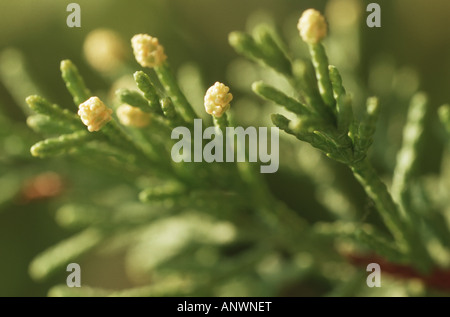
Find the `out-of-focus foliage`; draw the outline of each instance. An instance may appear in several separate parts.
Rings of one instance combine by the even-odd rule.
[[[65,25],[67,3],[50,1],[2,1],[0,8],[0,239],[0,295],[44,295],[52,285],[65,284],[65,265],[70,261],[81,263],[83,287],[79,290],[81,295],[251,295],[255,296],[308,295],[414,296],[436,294],[434,288],[416,279],[398,279],[395,274],[385,277],[381,289],[369,289],[365,283],[365,266],[353,265],[342,254],[352,254],[357,246],[344,236],[368,224],[384,229],[372,203],[344,166],[330,161],[314,149],[282,135],[279,172],[265,177],[273,200],[287,207],[308,224],[283,230],[290,220],[260,213],[256,200],[229,193],[200,192],[166,197],[155,203],[143,204],[138,201],[139,190],[156,183],[133,170],[104,168],[99,162],[105,154],[111,155],[111,148],[94,154],[42,160],[30,157],[29,147],[43,138],[29,128],[45,127],[46,136],[58,136],[64,127],[35,115],[26,119],[30,112],[24,100],[28,95],[39,94],[67,109],[74,110],[73,102],[58,74],[59,61],[69,58],[77,65],[89,89],[115,107],[124,93],[115,96],[117,88],[136,89],[132,74],[141,68],[133,61],[129,40],[135,33],[148,33],[157,36],[164,46],[182,89],[200,117],[209,120],[202,107],[204,90],[216,81],[226,82],[233,91],[232,116],[238,125],[271,126],[270,114],[279,110],[270,102],[264,102],[251,92],[251,83],[261,79],[292,96],[296,93],[280,75],[238,56],[227,43],[228,33],[239,29],[252,33],[261,22],[276,29],[288,46],[283,48],[297,57],[308,58],[307,48],[299,39],[296,25],[301,12],[311,6],[325,12],[330,28],[330,35],[325,42],[331,63],[339,68],[348,92],[352,92],[355,115],[361,116],[366,96],[375,95],[380,98],[380,116],[369,156],[380,175],[392,175],[402,143],[402,131],[411,97],[419,88],[429,94],[429,107],[416,172],[415,205],[435,223],[449,223],[449,172],[448,135],[438,120],[437,107],[450,99],[447,91],[450,80],[450,40],[446,35],[448,28],[448,1],[438,0],[432,7],[421,0],[378,1],[382,8],[382,29],[366,28],[364,2],[356,0],[297,1],[161,1],[78,1],[82,9],[82,29],[70,29]],[[431,233],[425,246],[437,265],[449,269],[449,254],[437,237],[447,232],[445,226],[424,228]],[[119,63],[110,67],[97,58],[95,44],[110,36],[101,47],[110,43]],[[65,285],[52,288],[49,295],[76,295],[77,290],[69,290]],[[30,280],[28,266],[36,255],[52,245],[57,246],[33,262],[30,272],[38,282]],[[144,191],[141,197],[153,198],[160,192]],[[441,119],[448,124],[447,110],[441,110]],[[104,29],[96,39],[91,31]],[[138,132],[132,131],[134,138],[143,138]],[[335,239],[337,230],[343,239]]]

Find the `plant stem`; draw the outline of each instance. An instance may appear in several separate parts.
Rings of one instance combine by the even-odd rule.
[[[388,191],[386,186],[378,176],[372,166],[367,159],[365,159],[351,165],[349,165],[356,178],[361,184],[368,195],[374,202],[384,222],[401,248],[406,246],[406,232],[404,224],[401,220],[399,210]]]
[[[52,104],[45,99],[36,95],[26,97],[26,101],[30,108],[32,110],[39,114],[45,115],[55,120],[59,120],[69,127],[70,129],[75,130],[80,129],[84,130],[85,128],[80,119],[77,115],[73,113],[66,109],[63,109],[56,104]]]
[[[86,86],[83,79],[75,65],[69,60],[63,60],[60,65],[61,73],[63,79],[69,92],[70,92],[73,97],[74,102],[77,107],[80,104],[87,100],[92,95],[90,91]]]
[[[107,124],[101,130],[108,139],[114,144],[120,148],[124,150],[134,154],[138,162],[144,167],[151,169],[155,173],[160,174],[166,176],[172,176],[172,172],[170,168],[170,165],[165,162],[158,159],[153,153],[149,153],[145,151],[137,144],[122,130],[114,119]]]
[[[32,146],[30,150],[33,156],[46,157],[52,156],[69,152],[72,148],[82,144],[94,138],[92,134],[86,131],[78,131],[71,134],[65,134],[58,137],[52,138],[47,139],[39,142]]]
[[[288,110],[300,116],[312,116],[313,114],[308,108],[307,106],[298,101],[293,98],[289,97],[282,92],[270,86],[265,84],[261,81],[252,84],[252,90],[257,94],[267,100],[270,100],[284,107]]]
[[[328,65],[329,65],[327,56],[324,47],[320,42],[316,44],[309,44],[309,49],[314,67],[316,72],[316,76],[319,88],[320,95],[321,95],[324,102],[328,107],[335,116],[336,114],[335,101],[333,95],[333,91],[332,86],[329,75]]]
[[[392,186],[392,194],[394,198],[399,205],[403,216],[408,219],[414,216],[411,214],[414,213],[412,206],[411,207],[410,186],[411,182],[414,178],[416,162],[420,154],[420,145],[423,135],[427,105],[427,97],[423,94],[417,94],[412,100],[408,113],[407,123],[406,124],[403,131],[403,138],[402,147],[397,156],[397,163],[394,172]]]
[[[160,97],[156,89],[153,85],[148,75],[142,71],[138,71],[134,73],[134,78],[138,87],[143,93],[145,98],[147,99],[149,108],[155,113],[162,114],[160,103]]]
[[[167,63],[163,63],[162,65],[154,68],[157,75],[159,79],[162,84],[175,105],[177,110],[186,121],[192,123],[193,119],[197,117],[193,109],[182,92],[180,88]]]
[[[229,125],[228,119],[226,113],[225,113],[220,117],[213,116],[213,121],[217,131],[217,129],[219,129],[221,134],[226,135],[226,129]]]

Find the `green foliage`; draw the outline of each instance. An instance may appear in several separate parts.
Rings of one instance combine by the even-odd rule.
[[[64,81],[68,90],[73,97],[75,105],[79,105],[86,100],[91,96],[91,92],[87,88],[84,82],[77,69],[70,60],[63,60],[60,66],[62,78]]]
[[[272,115],[274,125],[301,140],[309,143],[322,151],[329,157],[348,166],[361,184],[369,197],[373,200],[380,215],[393,237],[392,245],[394,251],[387,253],[374,235],[363,233],[363,241],[377,253],[385,255],[399,254],[413,266],[424,271],[429,271],[432,266],[432,261],[424,245],[426,238],[424,231],[418,234],[417,229],[420,224],[411,196],[406,197],[407,192],[411,190],[410,183],[413,172],[413,166],[419,155],[419,142],[423,129],[426,110],[426,96],[420,93],[413,98],[404,132],[403,148],[399,152],[397,164],[394,174],[393,193],[395,201],[367,158],[369,149],[372,143],[380,107],[376,97],[368,98],[364,117],[360,121],[354,118],[352,108],[352,100],[347,94],[337,67],[329,65],[324,45],[319,43],[307,43],[315,73],[316,83],[311,87],[311,81],[306,77],[305,66],[297,66],[300,70],[293,73],[300,77],[292,80],[290,72],[281,72],[295,86],[291,87],[296,90],[295,83],[302,83],[305,88],[297,97],[307,99],[307,105],[303,105],[300,101],[285,95],[281,92],[261,82],[253,83],[253,90],[262,97],[283,106],[297,117],[295,122],[280,114]],[[280,69],[275,66],[277,58],[263,52],[269,52],[268,43],[255,45],[257,39],[247,34],[234,33],[230,38],[230,43],[239,53],[258,61],[280,72]],[[446,121],[447,107],[440,110],[441,120]],[[399,259],[398,255],[387,257],[394,262]],[[319,91],[321,99],[317,98],[316,91]]]
[[[36,280],[46,280],[63,271],[69,262],[78,262],[94,253],[121,254],[133,286],[118,291],[83,285],[82,289],[69,289],[61,284],[50,289],[49,296],[194,296],[246,295],[261,296],[285,295],[287,288],[307,289],[309,279],[328,285],[318,295],[358,295],[366,280],[343,256],[342,247],[350,245],[353,253],[381,256],[391,263],[409,265],[425,275],[438,267],[449,268],[449,230],[445,218],[445,202],[435,203],[431,192],[417,171],[429,107],[426,95],[418,92],[412,99],[403,133],[403,143],[398,153],[391,186],[372,164],[370,149],[376,137],[377,124],[385,109],[377,97],[368,97],[365,106],[354,105],[355,98],[344,86],[347,72],[340,73],[337,67],[330,65],[325,43],[307,44],[311,60],[305,55],[298,59],[275,31],[265,25],[259,25],[252,34],[234,32],[229,35],[229,43],[240,54],[260,65],[251,69],[272,69],[273,73],[260,72],[262,79],[250,85],[254,93],[268,102],[261,113],[276,104],[283,107],[284,112],[271,115],[272,123],[278,128],[317,149],[327,157],[346,166],[360,184],[374,208],[380,218],[367,217],[355,197],[339,185],[339,169],[314,152],[309,159],[302,142],[282,136],[282,158],[300,156],[310,167],[286,163],[275,177],[263,177],[253,163],[173,163],[170,150],[175,142],[169,137],[173,128],[182,125],[192,130],[193,119],[198,117],[167,62],[150,70],[133,72],[137,91],[128,87],[115,90],[116,99],[105,102],[113,108],[125,103],[150,116],[149,125],[141,127],[121,125],[114,115],[98,132],[88,132],[76,112],[51,103],[39,96],[30,96],[25,100],[33,113],[27,119],[28,126],[46,138],[31,146],[31,155],[44,158],[64,154],[67,158],[85,166],[90,179],[103,179],[62,203],[55,216],[57,223],[63,228],[76,233],[40,254],[30,264],[29,273]],[[77,107],[93,95],[76,66],[68,59],[61,62],[62,78]],[[212,116],[212,124],[223,131],[240,120],[232,106],[231,111],[219,117]],[[450,134],[450,107],[444,105],[439,111],[440,120]],[[315,192],[328,199],[309,206],[300,199]],[[441,180],[432,183],[446,188],[444,173]],[[358,209],[356,217],[349,211]],[[283,78],[286,86],[277,83]],[[285,195],[294,197],[286,202]],[[282,180],[274,184],[277,176]]]

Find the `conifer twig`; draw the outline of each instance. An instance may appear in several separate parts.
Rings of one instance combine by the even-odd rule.
[[[70,60],[63,60],[60,65],[61,73],[63,79],[69,92],[70,92],[73,97],[74,102],[76,106],[77,106],[85,101],[92,95],[90,91],[86,86],[83,79],[79,73],[78,69],[75,66]]]

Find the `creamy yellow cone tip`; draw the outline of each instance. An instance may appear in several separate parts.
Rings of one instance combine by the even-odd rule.
[[[90,132],[98,131],[107,123],[112,119],[111,115],[113,110],[107,107],[99,98],[94,96],[90,98],[81,104],[79,106],[78,114],[83,122],[87,127]]]
[[[205,109],[207,113],[212,115],[216,117],[220,117],[229,109],[231,100],[234,98],[230,92],[229,94],[229,87],[228,87],[222,83],[217,82],[208,89],[205,95],[204,100]]]
[[[167,59],[167,56],[165,55],[163,46],[159,44],[157,37],[152,37],[146,34],[136,34],[131,40],[133,51],[136,59],[138,63],[142,66],[151,68],[159,66]]]
[[[297,26],[301,37],[306,43],[313,44],[319,43],[322,39],[326,37],[327,33],[327,24],[323,15],[318,11],[313,9],[309,9],[303,12],[300,18]]]

